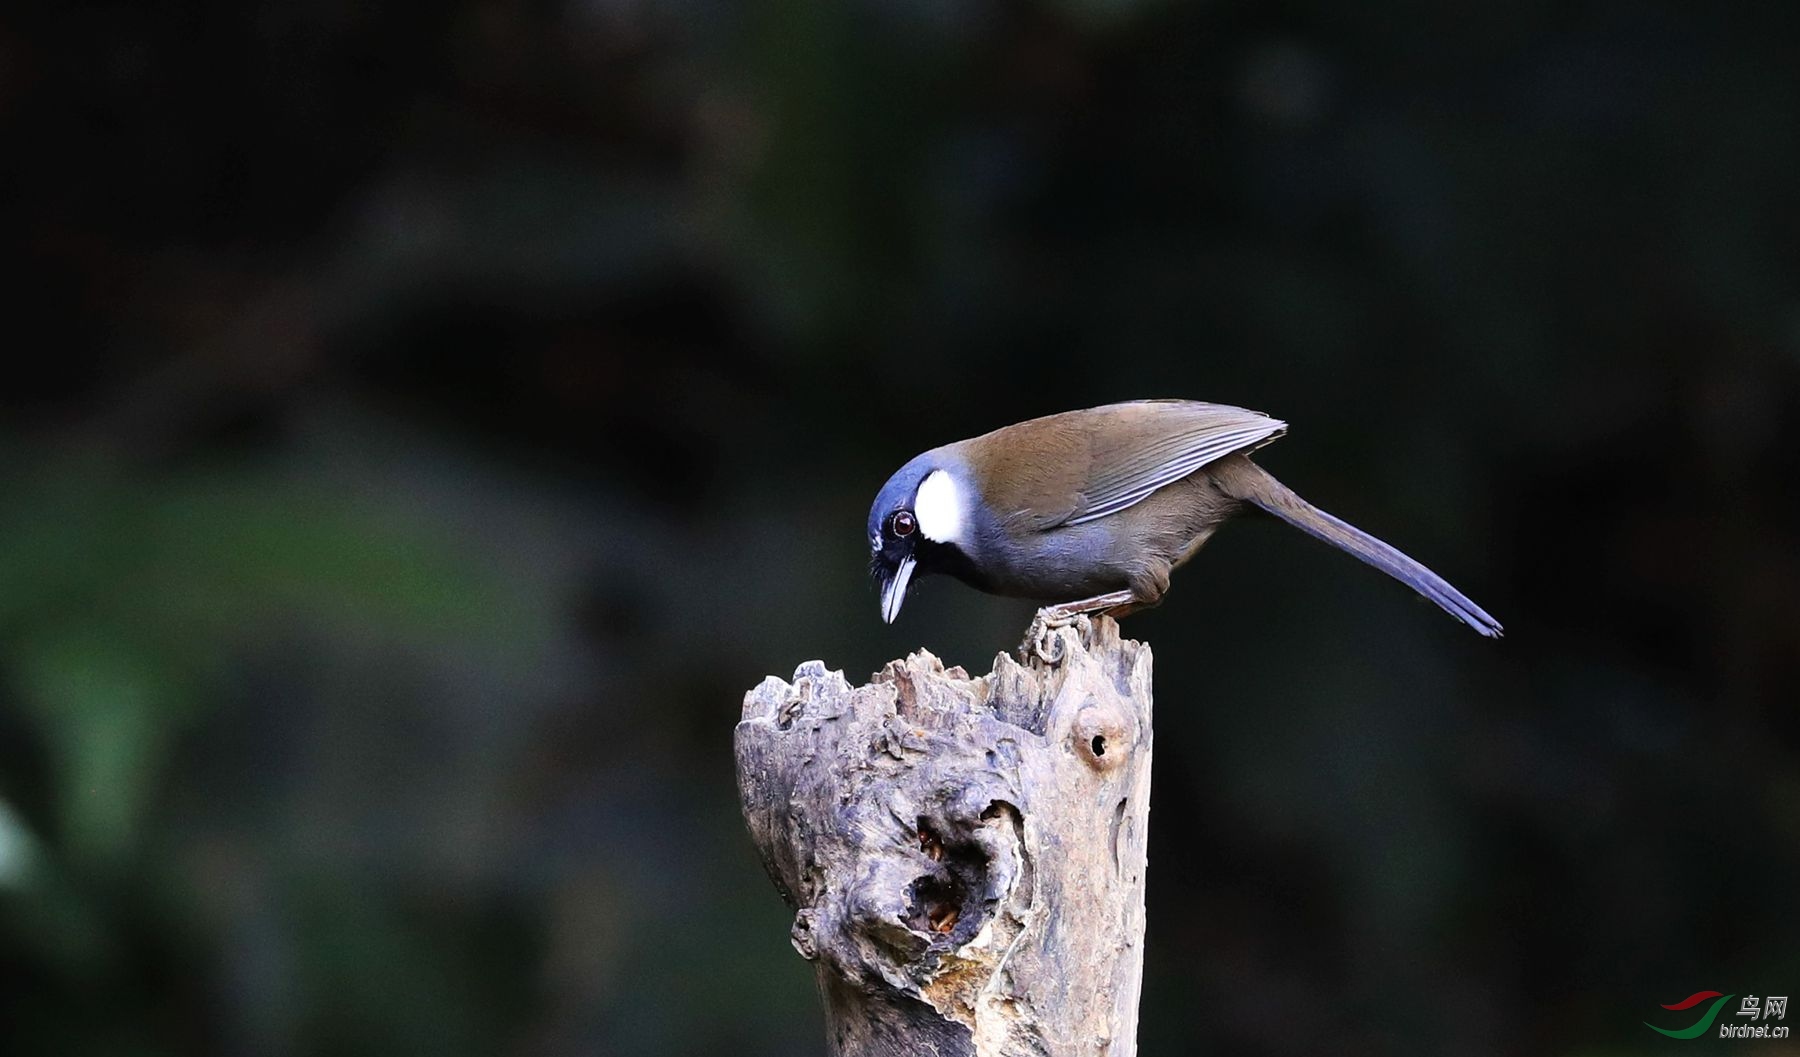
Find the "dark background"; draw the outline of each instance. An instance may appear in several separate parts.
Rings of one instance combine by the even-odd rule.
[[[729,744],[743,690],[814,656],[858,679],[919,644],[979,671],[1019,637],[1031,607],[931,580],[889,629],[864,574],[866,505],[887,475],[916,451],[1035,414],[1138,396],[1190,396],[1269,410],[1294,427],[1261,461],[1303,494],[1426,560],[1507,624],[1489,644],[1373,572],[1271,522],[1229,527],[1129,631],[1157,648],[1158,742],[1143,1043],[1146,1054],[1630,1054],[1680,1046],[1641,1026],[1691,991],[1800,992],[1800,76],[1783,4],[940,1],[221,2],[30,5],[0,14],[0,239],[6,262],[6,380],[0,386],[0,1051],[29,1055],[804,1055],[824,1052],[810,976],[739,822]]]

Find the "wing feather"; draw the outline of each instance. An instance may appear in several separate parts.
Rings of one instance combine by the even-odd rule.
[[[1231,452],[1253,449],[1280,435],[1287,426],[1281,421],[1242,408],[1182,400],[1148,400],[1102,406],[1033,419],[949,446],[978,477],[980,490],[992,512],[1008,524],[1024,520],[1035,532],[1084,523],[1115,514]]]
[[[1062,524],[1076,525],[1108,516],[1140,502],[1156,490],[1188,476],[1209,463],[1234,452],[1259,446],[1284,432],[1286,424],[1263,414],[1235,407],[1187,401],[1149,401],[1096,410],[1114,412],[1103,427],[1095,432],[1088,476],[1075,505]]]

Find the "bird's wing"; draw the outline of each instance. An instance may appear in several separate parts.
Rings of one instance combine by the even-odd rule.
[[[1262,414],[1230,406],[1179,400],[1153,400],[1117,404],[1053,415],[1013,425],[960,444],[981,477],[982,493],[994,513],[1007,522],[1023,522],[1038,532],[1091,521],[1125,509],[1163,487],[1232,452],[1255,447],[1281,434],[1286,424]]]
[[[1074,525],[1102,518],[1136,504],[1160,488],[1188,476],[1205,465],[1234,452],[1259,446],[1285,432],[1286,424],[1261,413],[1231,406],[1188,401],[1146,401],[1095,409],[1096,417],[1089,425],[1090,449],[1086,478],[1076,504],[1062,523]]]

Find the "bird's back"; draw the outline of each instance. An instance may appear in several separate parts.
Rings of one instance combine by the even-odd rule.
[[[958,444],[977,478],[988,505],[995,515],[1010,522],[1021,520],[1038,531],[1095,520],[1125,509],[1161,488],[1232,452],[1253,449],[1281,435],[1285,424],[1264,414],[1232,406],[1184,400],[1142,400],[1055,414],[1012,425]]]

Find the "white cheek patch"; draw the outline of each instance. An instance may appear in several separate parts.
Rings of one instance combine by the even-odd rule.
[[[961,491],[955,479],[945,470],[939,469],[929,474],[920,484],[914,502],[914,512],[920,531],[927,539],[941,543],[962,541],[966,520],[966,512]]]

